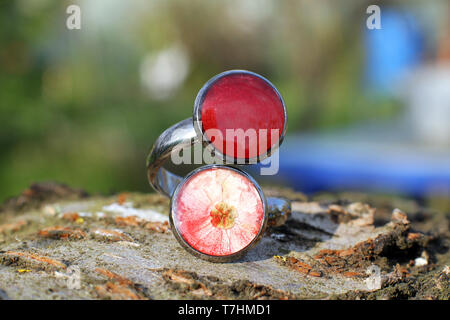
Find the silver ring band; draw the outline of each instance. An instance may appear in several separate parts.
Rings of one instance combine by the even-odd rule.
[[[192,118],[188,118],[174,125],[163,132],[155,142],[147,158],[147,173],[148,179],[153,188],[167,197],[171,197],[176,187],[183,179],[183,178],[170,172],[163,167],[164,164],[173,152],[192,145],[195,143],[199,142],[196,131],[194,130]]]

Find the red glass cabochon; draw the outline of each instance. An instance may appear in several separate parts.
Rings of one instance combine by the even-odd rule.
[[[172,206],[172,221],[180,236],[194,249],[205,254],[215,256],[225,256],[233,254],[245,248],[257,237],[264,222],[264,210],[263,201],[254,183],[245,176],[231,169],[223,167],[219,168],[215,167],[202,170],[194,174],[186,180],[177,193]]]
[[[204,94],[201,103],[201,114],[202,128],[206,136],[221,153],[234,158],[249,159],[263,155],[277,143],[282,135],[286,120],[283,103],[276,90],[265,80],[253,74],[245,72],[238,72],[224,75],[213,82]],[[245,132],[249,129],[254,129],[257,134],[254,140],[231,137],[227,138],[227,129],[241,129]],[[221,132],[221,136],[214,136],[207,131],[211,129],[216,129]],[[277,133],[272,136],[272,129],[278,129]],[[233,147],[227,149],[227,142]],[[259,129],[268,129],[265,133]],[[258,144],[256,149],[254,143]]]

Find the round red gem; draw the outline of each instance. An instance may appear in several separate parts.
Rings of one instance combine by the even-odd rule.
[[[251,73],[241,72],[243,73],[231,73],[219,78],[210,85],[203,97],[201,107],[201,118],[203,131],[208,139],[221,153],[236,159],[249,159],[263,155],[268,151],[278,142],[283,131],[286,120],[282,101],[277,92],[267,81]],[[239,133],[236,129],[242,129]]]
[[[226,256],[237,252],[248,246],[258,235],[262,226],[264,217],[263,201],[256,187],[247,177],[231,169],[222,167],[223,168],[210,168],[197,172],[184,183],[173,200],[172,211],[172,221],[180,236],[194,249],[205,254],[216,256]]]

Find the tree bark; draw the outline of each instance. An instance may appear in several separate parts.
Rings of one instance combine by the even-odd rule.
[[[294,200],[292,216],[284,226],[268,229],[261,242],[241,260],[231,263],[213,263],[201,260],[189,254],[178,243],[168,227],[168,200],[156,194],[124,193],[112,196],[89,196],[84,192],[58,184],[46,183],[33,185],[18,197],[5,202],[0,216],[0,299],[353,299],[357,298],[378,299],[449,299],[448,215],[430,212],[411,201],[364,198],[371,205],[345,198],[307,202],[303,195],[291,191],[266,188],[266,194],[286,196]],[[397,204],[405,206],[397,210]]]

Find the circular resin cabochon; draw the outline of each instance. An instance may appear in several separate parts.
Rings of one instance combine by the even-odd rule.
[[[199,104],[203,132],[206,137],[221,153],[233,158],[250,159],[266,154],[279,140],[283,132],[285,124],[285,110],[282,100],[274,87],[266,80],[252,73],[244,71],[236,71],[227,73],[208,83],[202,94]],[[227,129],[239,129],[249,133],[254,132],[250,138],[237,138],[232,135],[227,135]],[[254,131],[246,131],[253,128]]]
[[[245,248],[257,237],[264,221],[264,207],[260,194],[252,181],[242,174],[231,169],[222,167],[216,167],[198,171],[186,180],[177,193],[176,198],[172,200],[172,221],[180,236],[194,249],[205,254],[215,256],[225,256],[233,254]]]

